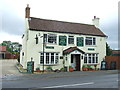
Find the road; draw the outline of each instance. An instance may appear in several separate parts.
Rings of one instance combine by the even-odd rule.
[[[40,74],[29,74],[21,76],[16,76],[3,78],[2,81],[2,87],[5,88],[31,88],[31,90],[34,90],[40,88],[118,88],[118,75],[117,71],[112,70],[110,71],[92,71],[76,72],[78,71],[74,72],[64,72],[56,73]]]

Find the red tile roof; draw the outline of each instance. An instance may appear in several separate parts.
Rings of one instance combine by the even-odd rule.
[[[63,54],[68,54],[76,50],[77,50],[82,53],[84,54],[85,52],[76,47],[71,47],[63,51]]]
[[[69,33],[77,34],[90,35],[101,36],[106,37],[106,36],[101,30],[97,28],[93,25],[84,24],[78,23],[64,22],[63,21],[49,20],[43,19],[31,17],[28,19],[29,23],[29,28],[30,30],[43,31],[54,32]]]

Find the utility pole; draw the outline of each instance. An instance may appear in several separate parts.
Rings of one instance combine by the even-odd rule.
[[[44,48],[45,44],[44,33],[43,35],[43,74],[44,72]]]

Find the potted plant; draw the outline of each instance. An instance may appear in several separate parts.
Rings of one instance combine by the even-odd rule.
[[[36,69],[36,72],[40,72],[40,68],[38,66]]]
[[[94,71],[95,70],[94,67],[95,66],[89,65],[88,66],[88,70],[90,71]]]
[[[63,72],[66,70],[63,68],[61,68],[60,71]]]
[[[74,70],[72,66],[69,66],[69,71],[72,72],[74,71],[72,70]]]
[[[52,67],[50,66],[49,65],[46,69],[46,71],[50,72],[53,71]]]
[[[88,69],[87,65],[83,65],[82,69],[83,71],[87,71]]]

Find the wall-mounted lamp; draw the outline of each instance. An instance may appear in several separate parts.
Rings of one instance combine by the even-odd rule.
[[[83,55],[81,57],[83,60]]]
[[[35,38],[36,40],[36,44],[38,44],[38,38],[37,33]]]

